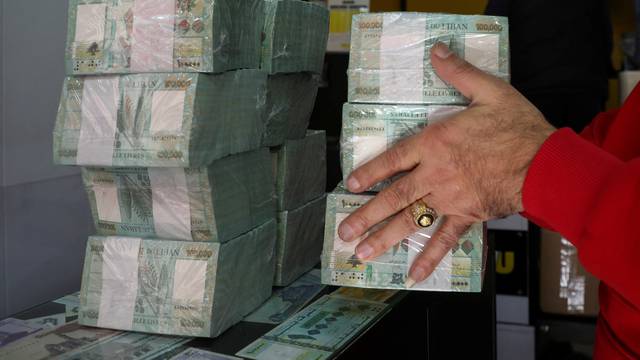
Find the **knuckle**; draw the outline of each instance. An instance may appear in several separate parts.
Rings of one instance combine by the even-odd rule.
[[[349,222],[352,227],[357,231],[362,232],[369,228],[370,227],[368,218],[364,215],[360,213],[356,212],[351,215],[348,219]]]
[[[439,243],[443,245],[447,248],[453,248],[458,242],[458,236],[455,234],[449,231],[444,230],[439,233],[437,238],[436,238]]]
[[[400,149],[403,148],[399,145],[392,148],[386,151],[384,158],[384,165],[386,168],[394,170],[399,168],[403,158],[403,150]]]
[[[400,208],[402,203],[402,195],[398,191],[397,187],[389,187],[379,195],[384,202],[389,208],[394,210]]]
[[[472,65],[466,61],[462,59],[458,59],[458,61],[456,65],[453,70],[453,74],[458,77],[464,77],[468,76],[476,71],[476,68]]]

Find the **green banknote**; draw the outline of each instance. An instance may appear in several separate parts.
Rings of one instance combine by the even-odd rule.
[[[262,50],[261,69],[271,73],[313,72],[318,74],[322,73],[325,52],[327,44],[329,29],[329,12],[327,8],[316,4],[295,0],[265,0],[265,9],[264,40],[262,44]]]
[[[366,163],[390,148],[399,141],[405,138],[418,133],[429,124],[447,117],[466,108],[462,106],[448,105],[398,105],[358,104],[346,103],[343,108],[341,142],[341,156],[342,174],[345,179],[357,168]],[[373,187],[371,191],[379,191],[390,183],[389,179]]]
[[[97,231],[101,235],[119,235],[193,241],[226,242],[273,218],[275,214],[273,179],[271,171],[271,156],[269,150],[264,149],[233,155],[214,161],[209,167],[195,168],[101,168],[87,167],[82,169],[82,176]]]
[[[167,352],[175,349],[192,340],[191,338],[145,334],[141,333],[125,332],[103,341],[79,349],[63,357],[66,360],[112,360],[116,359],[137,360],[144,360],[153,359]]]
[[[263,302],[271,295],[274,271],[274,251],[276,236],[276,224],[274,219],[257,228],[226,243],[186,242],[120,237],[90,237],[87,246],[80,298],[81,302],[79,321],[82,325],[158,334],[203,337],[215,337],[239,321]]]
[[[373,198],[373,195],[352,194],[335,191],[327,196],[327,204],[324,247],[322,257],[322,283],[332,285],[384,289],[407,289],[405,283],[414,260],[422,251],[442,221],[442,217],[431,227],[420,231],[406,238],[377,258],[367,262],[361,262],[355,255],[355,249],[360,240],[347,243],[341,240],[337,233],[338,225],[351,213]],[[468,232],[460,238],[456,247],[450,251],[427,279],[414,285],[410,290],[447,291],[454,292],[481,292],[486,254],[483,224],[479,223],[472,226]]]
[[[79,75],[113,73],[168,72],[205,72],[210,73],[242,68],[258,68],[260,61],[261,35],[264,21],[262,0],[69,0],[68,29],[66,53],[66,70],[68,75]]]
[[[276,261],[275,286],[286,286],[319,263],[322,250],[324,223],[324,218],[326,202],[325,196],[322,196],[296,209],[278,213],[278,238],[276,246]]]
[[[265,129],[267,74],[258,70],[238,70],[215,75],[188,73],[176,74],[164,73],[85,77],[68,77],[65,81],[53,136],[54,160],[56,164],[94,166],[191,167],[208,166],[213,160],[229,155],[259,148]]]
[[[363,330],[380,316],[388,305],[383,303],[329,296],[325,295],[295,315],[236,354],[245,358],[263,360],[295,359],[300,360],[317,360],[328,359],[347,344]]]
[[[325,194],[327,173],[326,156],[326,135],[324,131],[310,130],[304,138],[299,140],[287,140],[283,146],[272,149],[273,171],[275,177],[277,204],[278,211],[293,210]]]
[[[318,76],[310,73],[292,73],[290,74],[283,74],[269,75],[267,84],[266,128],[263,139],[263,145],[273,147],[281,145],[288,139],[300,139],[305,136],[312,112],[314,108],[319,82]]]

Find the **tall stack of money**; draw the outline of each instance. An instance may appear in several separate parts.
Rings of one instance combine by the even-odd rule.
[[[269,91],[269,73],[260,69],[265,3],[261,0],[70,0],[67,52],[67,70],[54,133],[54,161],[60,165],[79,165],[98,234],[88,241],[80,295],[79,324],[105,328],[187,336],[215,337],[243,318],[271,295],[275,269],[275,249],[278,229],[271,153],[264,143],[268,115],[284,92]]]
[[[343,106],[341,144],[341,158],[342,172],[345,179],[357,168],[378,156],[406,137],[416,134],[430,125],[464,110],[469,101],[458,91],[440,79],[430,63],[430,50],[438,42],[443,42],[455,53],[480,69],[507,81],[509,77],[509,54],[508,21],[503,17],[416,13],[355,14],[352,22],[350,60],[348,74],[348,102]],[[422,252],[445,218],[441,216],[434,224],[402,240],[375,261],[361,262],[354,253],[360,239],[349,243],[342,241],[338,235],[338,227],[342,221],[398,178],[401,174],[373,186],[366,194],[351,194],[341,186],[327,197],[326,220],[322,261],[322,281],[327,284],[371,288],[405,289],[412,263]],[[483,224],[474,224],[429,277],[410,288],[414,290],[476,292],[481,291],[486,248]],[[369,231],[374,232],[385,224],[380,224]]]

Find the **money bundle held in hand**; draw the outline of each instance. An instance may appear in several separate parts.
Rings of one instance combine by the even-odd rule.
[[[90,237],[87,247],[80,297],[79,322],[84,325],[123,330],[187,336],[214,337],[243,318],[271,295],[274,270],[274,244],[276,236],[276,223],[272,220],[226,243],[191,242],[125,237]]]
[[[70,0],[69,11],[66,63],[67,74],[73,75],[116,73],[167,72],[200,72],[211,73],[243,68],[258,68],[260,61],[260,46],[264,19],[263,12],[265,7],[262,0]]]

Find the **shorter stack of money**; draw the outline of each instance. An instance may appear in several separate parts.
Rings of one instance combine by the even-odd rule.
[[[117,73],[164,72],[197,72],[214,73],[243,68],[258,68],[260,61],[260,49],[264,7],[263,0],[71,0],[69,5],[66,62],[67,74],[79,75]]]
[[[384,289],[407,289],[405,283],[414,260],[420,255],[443,220],[441,216],[433,226],[419,231],[403,240],[372,262],[360,262],[355,254],[355,249],[361,239],[350,242],[343,242],[338,235],[338,226],[347,216],[373,198],[375,194],[352,194],[338,189],[327,196],[325,238],[322,256],[322,283],[334,285]],[[482,288],[483,271],[487,253],[484,238],[484,225],[479,223],[472,226],[468,232],[459,239],[457,246],[448,253],[427,279],[412,286],[411,290],[467,292],[480,292]],[[361,238],[367,237],[368,233]],[[375,231],[377,227],[370,231]]]
[[[98,235],[118,235],[194,241],[226,242],[274,218],[275,206],[270,154],[267,148],[226,157],[213,162],[209,167],[197,168],[83,168],[82,174]]]
[[[54,133],[54,162],[63,165],[163,167],[200,167],[209,165],[213,160],[232,154],[260,148],[265,128],[265,106],[267,74],[259,70],[238,70],[215,75],[189,73],[139,74],[116,76],[69,77],[65,81]]]
[[[273,249],[276,236],[276,224],[273,220],[224,244],[216,243],[190,242],[124,237],[90,237],[87,246],[80,299],[79,322],[84,325],[123,330],[198,337],[215,337],[240,320],[258,306],[271,295],[274,270],[274,256]]]
[[[329,26],[329,13],[326,8],[309,2],[285,0],[265,0],[265,17],[264,38],[262,50],[261,68],[271,74],[279,73],[304,72],[322,73],[324,55],[328,38]]]
[[[448,45],[452,51],[484,71],[509,81],[509,54],[508,21],[505,17],[394,12],[396,13],[360,14],[353,16],[351,39],[350,61],[348,75],[349,85],[348,98],[350,102],[407,104],[465,104],[469,101],[458,91],[441,80],[436,74],[430,62],[430,49],[437,42],[442,42]]]

